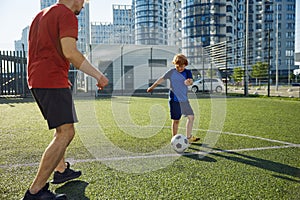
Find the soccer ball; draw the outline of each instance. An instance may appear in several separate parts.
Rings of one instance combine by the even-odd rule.
[[[173,136],[171,140],[171,145],[176,152],[181,153],[185,151],[189,146],[189,143],[187,137],[181,134],[176,134],[178,135]]]

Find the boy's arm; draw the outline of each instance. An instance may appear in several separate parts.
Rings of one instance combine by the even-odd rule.
[[[193,80],[192,76],[193,78],[191,71],[189,70],[187,70],[187,78],[184,82],[184,83],[186,86],[190,86],[193,84]]]
[[[185,85],[189,86],[193,84],[193,79],[189,78],[185,80],[184,83]]]
[[[155,81],[147,90],[147,92],[152,92],[154,89],[156,87],[160,84],[166,80],[162,77],[161,77]]]

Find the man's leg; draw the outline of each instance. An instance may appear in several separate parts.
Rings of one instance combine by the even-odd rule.
[[[48,179],[54,170],[56,168],[57,168],[64,158],[64,155],[67,147],[72,140],[74,136],[75,132],[73,124],[65,124],[56,128],[56,132],[53,139],[49,145],[46,149],[41,159],[40,165],[38,171],[34,180],[29,190],[31,194],[33,194],[37,193],[40,189],[44,187]]]
[[[65,158],[63,157],[58,164],[54,170],[55,171],[57,171],[61,173],[65,171],[63,170],[65,170],[67,166],[65,160]]]

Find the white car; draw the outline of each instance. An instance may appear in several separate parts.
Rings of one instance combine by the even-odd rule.
[[[222,80],[221,80],[217,78],[205,78],[204,81],[204,91],[214,91],[218,93],[220,93],[225,90],[224,84],[223,84]],[[203,91],[203,79],[199,79],[199,80],[194,81],[193,85],[191,87],[191,91],[195,93],[198,92]]]

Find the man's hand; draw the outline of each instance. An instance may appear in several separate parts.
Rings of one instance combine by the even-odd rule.
[[[95,85],[97,86],[99,90],[101,90],[106,86],[108,85],[108,81],[109,81],[105,75],[102,75],[98,81],[99,82]]]
[[[147,90],[148,93],[153,91],[153,88],[149,87]]]

